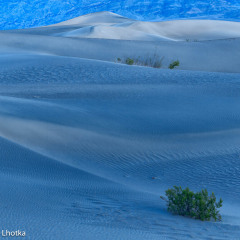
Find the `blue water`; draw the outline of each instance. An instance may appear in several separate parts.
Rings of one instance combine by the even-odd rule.
[[[140,20],[149,20],[153,21],[160,20],[166,20],[192,18],[207,19],[215,19],[240,21],[240,2],[237,0],[206,0],[202,1],[192,0],[139,0],[105,0],[101,1],[97,0],[2,0],[0,3],[0,29],[12,29],[25,28],[46,25],[55,23],[70,19],[88,13],[102,11],[110,11],[132,18]]]

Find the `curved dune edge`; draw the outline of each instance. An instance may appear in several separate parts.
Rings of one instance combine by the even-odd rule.
[[[141,139],[131,140],[124,136],[115,137],[108,134],[104,134],[88,130],[44,122],[1,116],[0,119],[0,136],[33,151],[75,168],[82,170],[114,182],[125,184],[134,188],[139,191],[150,191],[153,195],[157,189],[149,189],[148,185],[152,183],[147,181],[145,186],[138,185],[138,181],[142,182],[144,179],[154,177],[153,173],[146,171],[143,176],[137,174],[134,169],[135,166],[144,168],[153,165],[160,168],[160,173],[162,175],[161,164],[167,160],[171,162],[179,165],[183,164],[183,170],[185,162],[181,159],[188,159],[211,158],[236,153],[240,150],[238,146],[240,129],[234,129],[215,132],[209,132],[185,134],[178,134],[166,136],[154,141],[146,139],[141,141]],[[130,179],[126,178],[129,174],[132,175]],[[28,100],[20,104],[28,104]],[[13,104],[15,100],[10,98],[10,100]],[[38,108],[39,101],[35,107]],[[50,107],[46,105],[46,110]],[[224,143],[220,140],[224,138]],[[181,173],[181,168],[178,172]],[[13,114],[15,113],[7,112]]]
[[[63,33],[58,33],[57,36],[69,37],[86,38],[116,39],[127,40],[163,41],[165,40],[182,41],[196,41],[211,40],[235,38],[240,38],[240,23],[236,22],[211,20],[177,20],[162,22],[143,22],[126,18],[122,16],[109,12],[99,12],[78,17],[52,26],[59,27],[75,26],[78,29],[67,31],[65,29]]]

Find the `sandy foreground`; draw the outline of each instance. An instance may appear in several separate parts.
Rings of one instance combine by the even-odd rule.
[[[3,230],[26,230],[27,239],[63,240],[68,239],[138,240],[143,239],[199,239],[240,240],[240,113],[240,37],[240,23],[202,20],[163,22],[139,22],[111,13],[103,12],[88,15],[55,25],[34,29],[0,31],[0,172],[1,186],[0,203],[1,213],[0,224]],[[195,191],[206,188],[224,199],[222,211],[223,222],[203,222],[172,215],[167,212],[165,204],[159,197],[165,190],[174,185],[188,186]],[[150,58],[155,55],[163,58],[161,69],[117,63],[116,58]],[[181,65],[172,71],[167,68],[170,62],[178,59]]]

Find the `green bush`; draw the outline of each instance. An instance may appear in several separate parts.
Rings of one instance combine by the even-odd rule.
[[[171,64],[170,62],[169,69],[173,69],[178,66],[180,65],[180,64],[179,60],[175,60],[177,61],[173,61]]]
[[[218,209],[222,206],[223,200],[220,198],[219,202],[216,202],[216,198],[214,192],[209,196],[206,189],[199,192],[195,193],[189,190],[189,188],[183,189],[180,187],[174,186],[173,189],[168,189],[166,192],[167,199],[163,197],[160,197],[167,202],[168,211],[174,214],[190,217],[195,219],[199,219],[203,221],[208,221],[212,219],[216,221],[221,220],[221,216]]]
[[[140,57],[140,56],[137,58],[128,58],[130,57],[123,59],[119,58],[119,57],[115,59],[115,62],[120,63],[126,64],[129,65],[146,66],[146,67],[161,68],[162,66],[162,64],[164,57],[162,57],[160,58],[157,54],[153,54],[155,55]]]
[[[135,64],[134,63],[134,60],[130,58],[127,58],[126,60],[126,64],[131,65]]]

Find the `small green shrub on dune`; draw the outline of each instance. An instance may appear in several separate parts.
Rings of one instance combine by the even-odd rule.
[[[222,206],[223,200],[220,198],[219,202],[216,202],[216,198],[214,192],[209,196],[206,189],[199,192],[195,193],[189,190],[189,188],[183,189],[180,187],[174,186],[173,189],[168,189],[166,192],[167,199],[161,196],[161,198],[167,202],[168,211],[174,214],[190,217],[195,219],[199,219],[203,221],[209,221],[212,219],[216,221],[221,221],[221,216],[218,209]]]
[[[156,54],[153,55],[141,57],[140,56],[136,58],[131,58],[129,57],[121,59],[120,57],[116,58],[115,62],[120,63],[126,64],[128,65],[132,65],[143,66],[155,68],[160,68],[162,67],[162,63],[164,58],[162,56],[161,58]]]
[[[127,58],[126,60],[126,64],[129,65],[133,65],[134,64],[134,60],[130,58]]]
[[[180,65],[180,64],[179,60],[175,60],[177,61],[173,61],[171,64],[170,62],[169,69],[173,69],[178,66]]]

